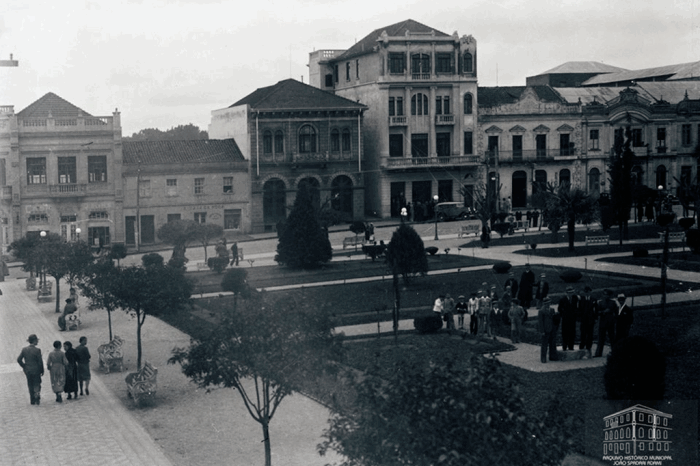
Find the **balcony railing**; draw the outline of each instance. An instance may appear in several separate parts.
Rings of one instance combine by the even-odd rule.
[[[473,155],[463,155],[461,156],[429,157],[382,157],[381,164],[382,168],[391,169],[417,167],[434,167],[457,166],[475,165],[481,163],[480,157]]]
[[[323,152],[305,153],[280,153],[260,155],[260,163],[266,165],[275,164],[273,165],[286,164],[313,164],[333,162],[348,162],[357,160],[356,153],[351,151],[344,151]]]
[[[389,119],[389,126],[407,126],[407,116],[390,116]]]
[[[11,200],[12,198],[12,186],[3,186],[1,191],[0,192],[0,199],[5,200]]]
[[[87,184],[58,184],[56,185],[49,185],[49,192],[51,195],[70,196],[80,196],[85,195],[87,188]]]
[[[436,115],[436,125],[454,125],[454,115]]]
[[[20,132],[51,131],[61,131],[67,128],[72,130],[99,131],[113,131],[113,117],[101,117],[84,116],[72,118],[20,118],[18,122]]]
[[[485,156],[487,157],[490,164],[495,163],[495,156],[498,155],[498,162],[528,162],[553,160],[559,157],[565,157],[576,156],[579,154],[578,149],[572,148],[567,148],[565,149],[526,150],[506,151],[486,151]]]
[[[431,79],[431,74],[429,73],[412,73],[412,75],[411,75],[413,80],[427,80]]]

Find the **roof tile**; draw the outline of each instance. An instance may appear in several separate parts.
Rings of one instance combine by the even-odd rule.
[[[140,163],[146,165],[178,163],[200,163],[241,162],[245,160],[234,139],[225,139],[221,140],[191,140],[159,141],[122,141],[124,164],[135,164]]]

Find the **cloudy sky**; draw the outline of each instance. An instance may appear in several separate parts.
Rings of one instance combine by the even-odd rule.
[[[373,30],[410,18],[446,33],[471,34],[478,40],[479,82],[482,86],[524,85],[526,76],[537,74],[568,61],[598,61],[631,70],[700,60],[700,0],[503,0],[497,1],[475,0],[352,0],[269,0],[235,1],[199,0],[115,0],[108,2],[81,0],[4,0],[0,9],[0,59],[8,59],[11,52],[20,62],[19,68],[0,68],[0,105],[14,105],[17,112],[46,93],[53,92],[96,116],[105,116],[120,108],[124,136],[148,127],[164,129],[190,122],[206,130],[212,110],[228,106],[252,91],[290,77],[308,82],[307,60],[309,52],[320,49],[346,49]]]

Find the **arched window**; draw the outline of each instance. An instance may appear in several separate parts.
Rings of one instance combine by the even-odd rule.
[[[463,72],[466,73],[472,73],[473,71],[473,58],[471,53],[466,51],[463,55]]]
[[[411,97],[411,115],[428,115],[429,111],[428,100],[427,95],[421,93],[417,93]]]
[[[263,153],[266,154],[271,154],[272,152],[272,135],[271,131],[264,131],[263,134]]]
[[[589,173],[589,181],[588,188],[589,194],[600,194],[600,171],[596,168],[592,168]]]
[[[351,133],[349,129],[345,128],[342,132],[342,151],[345,152],[350,152],[351,150]]]
[[[263,220],[266,225],[273,225],[286,218],[286,190],[285,183],[276,177],[267,181],[263,187]]]
[[[332,209],[352,215],[353,211],[353,185],[352,181],[348,176],[340,175],[333,179],[331,186]]]
[[[666,169],[664,165],[659,165],[656,170],[656,187],[660,186],[664,187],[661,189],[666,189],[666,173],[667,173]]]
[[[310,125],[303,125],[299,131],[299,153],[315,153],[317,150],[317,142],[316,132],[314,128]]]
[[[284,152],[284,136],[283,132],[279,130],[275,132],[274,139],[274,150],[276,154],[283,154]]]
[[[562,186],[566,184],[571,185],[571,174],[569,169],[561,169],[559,173],[559,185]]]
[[[334,128],[331,131],[330,139],[331,143],[331,151],[334,152],[339,152],[340,150],[340,134],[339,130]]]
[[[468,93],[464,95],[464,114],[472,114],[473,112],[473,98],[472,94]]]

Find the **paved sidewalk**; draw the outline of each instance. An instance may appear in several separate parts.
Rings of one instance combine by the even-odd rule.
[[[42,380],[41,406],[30,406],[26,379],[16,359],[30,334],[37,333],[44,363],[55,339],[63,341],[66,333],[58,331],[57,326],[44,317],[35,302],[36,294],[24,291],[24,280],[11,280],[1,284],[3,292],[0,301],[0,463],[10,465],[86,465],[172,465],[161,448],[104,385],[94,369],[90,388],[93,396],[84,396],[75,401],[56,402],[50,384],[50,377],[47,370]],[[96,363],[96,348],[92,346],[92,362]]]

